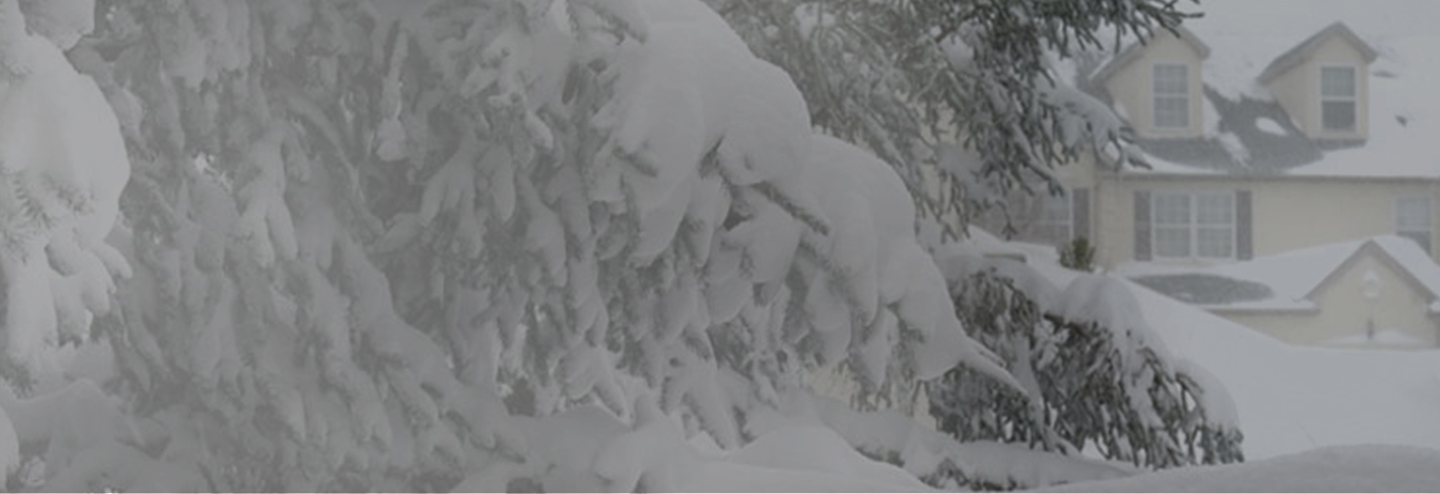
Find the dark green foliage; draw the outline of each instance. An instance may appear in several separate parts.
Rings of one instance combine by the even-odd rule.
[[[1060,264],[1066,268],[1091,273],[1094,269],[1094,260],[1095,250],[1086,236],[1079,236],[1058,249]]]

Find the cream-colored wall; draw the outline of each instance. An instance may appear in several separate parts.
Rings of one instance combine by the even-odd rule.
[[[1281,105],[1310,137],[1318,139],[1367,139],[1369,135],[1368,65],[1360,52],[1341,36],[1332,36],[1315,49],[1310,58],[1270,82],[1268,86]],[[1333,65],[1347,65],[1356,67],[1357,83],[1357,119],[1355,132],[1328,132],[1323,129],[1319,81],[1321,68]]]
[[[1216,312],[1221,316],[1290,343],[1306,345],[1322,344],[1340,338],[1365,335],[1368,320],[1373,314],[1375,331],[1397,330],[1432,347],[1437,346],[1437,328],[1435,320],[1429,315],[1430,297],[1412,284],[1398,272],[1392,263],[1368,253],[1327,285],[1313,298],[1319,311],[1281,314],[1269,313],[1238,313]],[[1373,305],[1362,294],[1366,272],[1375,272],[1380,280],[1380,295]]]
[[[1295,125],[1308,136],[1314,136],[1313,130],[1319,122],[1319,107],[1318,68],[1314,69],[1316,73],[1312,73],[1302,66],[1281,75],[1270,81],[1267,86],[1276,100],[1290,117]]]
[[[1095,168],[1095,160],[1091,152],[1083,152],[1077,160],[1058,167],[1054,170],[1054,176],[1068,188],[1087,187],[1093,187],[1098,177]]]
[[[1149,137],[1193,138],[1202,136],[1204,126],[1203,98],[1201,76],[1202,59],[1190,45],[1168,32],[1162,31],[1149,41],[1138,58],[1114,73],[1105,84],[1114,101],[1126,108],[1132,126],[1138,135]],[[1156,129],[1154,123],[1152,83],[1153,67],[1155,63],[1182,63],[1188,66],[1190,98],[1190,126],[1182,129]]]
[[[1423,195],[1431,197],[1432,207],[1440,207],[1440,187],[1429,181],[1412,181],[1290,179],[1286,180],[1213,178],[1166,179],[1127,175],[1099,181],[1092,194],[1097,202],[1094,217],[1101,219],[1093,225],[1097,234],[1097,262],[1108,267],[1134,259],[1134,195],[1136,190],[1191,192],[1246,189],[1252,192],[1253,253],[1256,257],[1275,254],[1306,247],[1395,233],[1395,202],[1400,196]],[[1440,217],[1438,210],[1432,212],[1432,220]],[[1440,244],[1438,234],[1433,244]]]

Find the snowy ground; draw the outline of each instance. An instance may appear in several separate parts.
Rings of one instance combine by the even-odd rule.
[[[1069,484],[1046,490],[1052,492],[1394,492],[1432,491],[1440,486],[1440,423],[1434,412],[1440,409],[1440,351],[1404,352],[1344,350],[1291,346],[1126,281],[1138,300],[1142,312],[1170,351],[1207,369],[1224,384],[1235,403],[1245,437],[1246,464],[1177,469],[1109,480]],[[697,466],[685,487],[693,491],[925,491],[893,467],[872,462],[845,447],[830,429],[781,429],[735,453],[714,455]],[[1079,274],[1058,267],[1050,247],[1001,242],[979,231],[974,240],[986,250],[1020,253],[1049,279],[1063,287]],[[821,457],[798,451],[828,451]],[[841,425],[839,435],[856,432]]]
[[[1440,451],[1420,448],[1369,445],[1327,447],[1307,452],[1244,464],[1171,470],[1122,479],[1062,485],[1042,492],[1431,492],[1440,487]]]
[[[1185,356],[1211,371],[1225,384],[1238,407],[1247,458],[1258,459],[1330,445],[1372,443],[1410,445],[1440,448],[1440,422],[1435,413],[1440,410],[1440,351],[1402,352],[1328,349],[1291,346],[1137,286],[1135,291],[1150,322],[1172,351]]]

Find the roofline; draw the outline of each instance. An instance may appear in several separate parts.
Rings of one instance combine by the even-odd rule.
[[[1323,40],[1336,35],[1341,36],[1359,50],[1366,63],[1371,63],[1378,57],[1379,53],[1349,28],[1342,21],[1336,21],[1307,38],[1295,46],[1276,57],[1261,73],[1257,79],[1260,83],[1265,84],[1286,73],[1303,62],[1311,58],[1311,52],[1318,48]]]
[[[1420,292],[1430,294],[1430,302],[1434,302],[1440,295],[1431,290],[1397,260],[1382,246],[1373,238],[1369,238],[1328,274],[1305,295],[1304,299],[1313,301],[1315,296],[1339,277],[1341,272],[1351,267],[1361,259],[1363,254],[1375,252],[1380,254],[1378,258],[1394,271],[1399,272],[1404,279]]]
[[[1103,65],[1096,69],[1089,77],[1091,81],[1101,85],[1120,70],[1138,59],[1148,42],[1147,37],[1141,37],[1128,45]],[[1209,57],[1211,49],[1189,30],[1180,25],[1173,26],[1173,28],[1179,39],[1191,47],[1199,56],[1203,60]],[[1149,39],[1153,39],[1158,34],[1155,30],[1151,30]],[[1169,28],[1161,27],[1157,29],[1169,33]]]
[[[1320,313],[1319,307],[1310,302],[1309,304],[1302,306],[1276,307],[1242,306],[1235,307],[1231,306],[1215,305],[1197,305],[1197,307],[1217,315],[1274,314],[1291,314],[1308,315]]]

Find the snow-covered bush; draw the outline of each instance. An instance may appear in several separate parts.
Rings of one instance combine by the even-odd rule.
[[[956,298],[957,313],[976,338],[1004,358],[1007,368],[1023,386],[1023,394],[965,369],[956,369],[930,386],[931,410],[941,429],[964,441],[989,440],[1023,444],[1036,449],[1076,455],[1091,448],[1103,457],[1153,468],[1242,461],[1241,436],[1227,392],[1199,369],[1169,354],[1151,333],[1128,291],[1115,280],[1097,275],[1083,275],[1061,292],[1020,262],[953,253],[941,257]]]
[[[1057,248],[1059,263],[1066,268],[1084,272],[1093,272],[1095,268],[1094,260],[1095,249],[1086,236],[1078,236],[1072,240]]]

